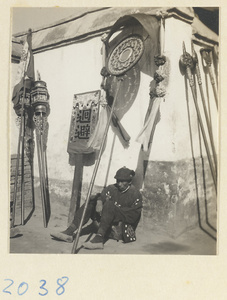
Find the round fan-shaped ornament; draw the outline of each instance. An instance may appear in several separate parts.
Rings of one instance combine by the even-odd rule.
[[[109,58],[108,59],[107,66],[108,70],[111,75],[121,75],[123,74],[133,67],[140,59],[143,53],[144,49],[144,45],[143,41],[141,37],[137,35],[133,35],[121,41],[113,50],[110,54]]]

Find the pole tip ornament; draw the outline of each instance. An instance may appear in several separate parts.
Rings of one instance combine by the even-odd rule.
[[[206,48],[202,48],[200,51],[202,57],[205,61],[208,66],[211,66],[212,63],[211,58],[211,54],[210,56],[211,49],[208,48],[204,49]]]
[[[194,48],[194,45],[192,41],[191,43],[192,57],[195,65],[198,64],[198,56]]]
[[[194,66],[194,62],[192,56],[187,52],[186,51],[185,43],[183,41],[183,55],[181,55],[180,59],[180,63],[181,67],[186,68],[190,68],[191,70]]]

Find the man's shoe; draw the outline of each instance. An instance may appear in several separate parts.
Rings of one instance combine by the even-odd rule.
[[[84,248],[92,250],[93,249],[103,249],[104,247],[103,243],[93,243],[90,241],[83,243],[83,246]]]
[[[10,228],[10,238],[13,238],[19,235],[20,233],[19,229],[14,227],[15,228]]]
[[[83,247],[87,249],[103,249],[104,247],[103,241],[103,237],[101,235],[97,234],[92,240],[87,242],[83,243]]]
[[[68,235],[64,233],[60,232],[58,233],[51,233],[50,235],[55,238],[59,240],[64,241],[70,243],[74,242],[73,241],[73,235]]]

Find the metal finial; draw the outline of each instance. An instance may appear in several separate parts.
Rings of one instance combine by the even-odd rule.
[[[193,60],[195,64],[198,64],[198,57],[194,47],[193,41],[191,41],[191,47]]]
[[[41,80],[41,76],[39,71],[37,69],[37,80],[40,81]]]
[[[186,52],[186,48],[184,40],[183,42],[183,46],[182,44],[183,50],[183,54],[187,53]]]

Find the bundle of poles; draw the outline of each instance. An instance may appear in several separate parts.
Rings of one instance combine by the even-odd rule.
[[[206,151],[210,169],[216,193],[217,193],[217,156],[213,137],[212,126],[211,121],[209,117],[206,105],[206,102],[203,90],[202,81],[200,70],[198,62],[198,57],[196,52],[194,48],[193,42],[191,43],[192,51],[192,56],[186,50],[185,44],[183,41],[183,54],[180,59],[180,63],[186,72],[185,76],[189,83],[189,84],[194,102],[198,120],[199,125],[202,135]],[[208,140],[202,117],[196,93],[195,85],[195,81],[193,75],[193,69],[195,72],[195,74],[199,88],[202,102],[203,110],[206,122],[207,130],[209,138]],[[218,109],[218,102],[217,93],[212,72],[211,65],[212,64],[208,65],[211,82],[214,93],[215,102]],[[206,56],[210,51],[203,48],[202,53],[206,51]]]
[[[36,133],[36,138],[38,162],[40,183],[41,197],[42,204],[43,218],[44,227],[48,227],[47,226],[50,216],[50,205],[49,196],[48,175],[47,161],[46,150],[46,143],[48,126],[46,113],[43,112],[42,106],[38,106],[37,110],[37,105],[33,107],[35,111],[33,116],[33,120],[35,125]],[[24,105],[25,93],[26,88],[24,86],[23,96],[21,100],[21,119],[19,133],[18,145],[17,152],[16,169],[14,187],[12,216],[11,227],[14,227],[15,223],[15,219],[16,207],[18,191],[18,181],[19,173],[21,173],[21,213],[21,225],[24,225],[25,221],[25,182],[24,178],[25,176],[24,172],[25,152],[25,138],[26,126],[25,121],[27,112]],[[32,202],[34,206],[34,201],[32,201]],[[30,92],[29,95],[30,98]],[[33,174],[30,175],[33,176]]]
[[[20,195],[21,205],[21,221],[20,225],[25,225],[25,176],[24,172],[25,158],[25,139],[27,127],[26,121],[28,118],[31,125],[31,130],[33,130],[33,126],[34,123],[36,129],[37,147],[38,160],[40,180],[41,195],[43,214],[44,227],[47,227],[50,216],[50,204],[49,199],[48,176],[47,169],[46,146],[48,126],[47,119],[49,112],[49,96],[45,82],[41,80],[39,72],[38,72],[38,80],[34,82],[34,61],[32,51],[32,38],[31,40],[32,32],[30,28],[27,35],[27,40],[23,42],[23,47],[19,66],[22,76],[18,79],[20,80],[14,88],[13,97],[16,101],[14,108],[18,116],[20,116],[20,122],[18,143],[14,187],[12,208],[11,227],[15,226],[16,207],[18,195],[19,173],[21,173]],[[33,185],[33,168],[31,168],[31,173],[32,183]],[[31,153],[30,159],[33,166],[33,153]],[[34,210],[34,199],[32,199],[33,206],[32,209],[32,213]],[[33,133],[31,136],[33,143]],[[34,197],[33,191],[31,197]],[[33,123],[32,125],[32,115],[33,117]]]

